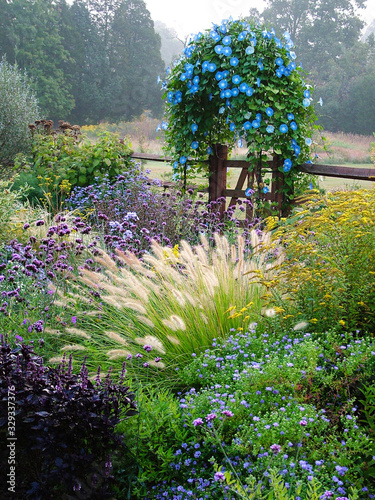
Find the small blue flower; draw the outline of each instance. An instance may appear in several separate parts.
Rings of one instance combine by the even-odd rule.
[[[246,130],[248,130],[252,128],[252,125],[250,121],[246,121],[245,123],[244,121],[243,128]]]
[[[308,107],[310,104],[310,99],[306,98],[304,98],[303,101],[303,105],[304,107]]]
[[[248,84],[245,82],[244,82],[240,84],[239,89],[241,92],[245,93],[248,88]]]
[[[224,79],[220,81],[219,84],[219,88],[223,90],[228,86],[228,84],[227,80],[224,80]]]
[[[232,79],[233,84],[238,85],[241,81],[241,76],[237,74],[233,76]]]
[[[173,164],[173,169],[177,169],[178,167],[178,163],[176,160]]]
[[[230,99],[232,96],[232,91],[230,89],[226,89],[224,92],[224,96],[226,99]]]
[[[239,95],[239,90],[236,86],[236,88],[233,88],[231,92],[231,94],[234,98],[235,97]]]
[[[223,79],[223,73],[219,71],[218,71],[215,76],[215,78],[217,81],[221,81],[219,80]]]
[[[237,143],[237,147],[240,148],[244,147],[243,146],[243,141],[240,137],[240,139],[238,139]]]
[[[214,49],[216,53],[217,55],[218,53],[218,55],[223,53],[223,46],[221,45],[216,45]]]
[[[210,34],[211,38],[213,38],[215,42],[216,42],[220,41],[221,37],[220,36],[216,31],[211,31]]]
[[[269,106],[266,110],[266,114],[270,117],[273,116],[274,112],[272,108],[270,107]]]
[[[307,146],[311,146],[312,142],[312,139],[310,138],[305,138],[305,143]]]
[[[294,118],[294,114],[292,113],[288,113],[287,117],[289,121],[293,120]]]
[[[247,32],[245,31],[241,32],[238,36],[238,40],[240,41],[243,41],[246,37],[247,36]]]
[[[284,162],[283,171],[285,172],[289,172],[292,166],[292,161],[290,159],[286,159]]]
[[[257,79],[257,86],[260,87],[261,81],[259,77]]]
[[[284,133],[288,132],[288,128],[287,124],[281,124],[279,128],[280,132]]]
[[[231,44],[231,37],[229,36],[225,36],[222,40],[223,45],[226,45],[227,46]]]
[[[252,87],[248,87],[246,91],[246,95],[249,96],[249,97],[253,95],[254,91]]]
[[[257,65],[260,71],[263,71],[264,67],[264,66],[261,60],[260,60]]]
[[[279,69],[281,68],[278,68],[275,73],[277,74],[275,75],[279,78],[281,78],[283,76],[283,72]]]
[[[214,72],[216,69],[216,64],[214,63],[210,63],[208,66],[208,71],[210,72]]]
[[[266,128],[266,131],[269,133],[273,133],[274,131],[274,126],[270,125],[269,124]]]
[[[230,62],[231,66],[235,67],[236,66],[239,64],[239,61],[237,57],[232,57],[230,60]]]
[[[191,144],[191,146],[193,149],[197,149],[199,145],[198,142],[199,141],[193,141]]]
[[[264,194],[268,193],[269,192],[269,188],[266,186],[264,186],[262,190]]]
[[[234,131],[236,127],[234,123],[232,121],[230,124],[230,130],[233,131]]]
[[[309,90],[307,89],[303,92],[303,96],[306,98],[310,98],[311,94]]]
[[[231,47],[227,46],[223,48],[223,52],[222,53],[226,56],[230,56],[232,54],[232,50]]]
[[[295,131],[298,128],[296,122],[294,121],[293,120],[290,124],[290,128]]]
[[[184,156],[181,156],[179,160],[179,161],[181,164],[185,164],[187,160],[188,159]]]
[[[187,77],[186,73],[182,73],[180,76],[180,80],[183,81],[184,81],[188,78]]]
[[[260,121],[256,120],[253,120],[252,122],[252,126],[255,130],[256,129],[260,127]]]
[[[276,65],[280,66],[283,65],[283,59],[281,57],[277,57],[275,61]]]
[[[194,123],[191,125],[191,129],[194,134],[198,129],[198,125]]]
[[[219,112],[219,114],[223,114],[225,111],[225,107],[221,106],[223,107],[220,107]]]
[[[209,145],[207,148],[207,152],[208,154],[212,154],[212,152],[213,152],[211,147]]]
[[[249,55],[253,54],[255,50],[253,46],[251,46],[251,45],[247,47],[245,51],[247,55]]]

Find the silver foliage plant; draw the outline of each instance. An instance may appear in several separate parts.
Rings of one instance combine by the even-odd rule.
[[[6,166],[13,161],[16,155],[27,151],[31,144],[31,136],[28,125],[39,118],[39,109],[36,97],[33,92],[27,75],[16,66],[9,64],[4,57],[0,61],[0,165]]]

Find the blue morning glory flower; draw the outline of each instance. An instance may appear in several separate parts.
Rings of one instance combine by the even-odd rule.
[[[249,55],[253,54],[255,50],[253,46],[248,46],[245,51],[247,55]]]
[[[219,114],[223,114],[225,111],[225,107],[220,107],[219,112]]]
[[[177,169],[178,167],[178,163],[176,160],[173,164],[173,169]]]
[[[275,75],[279,78],[281,78],[283,75],[282,71],[278,68],[275,73],[277,74]]]
[[[291,51],[289,54],[290,58],[293,60],[297,59],[296,58],[296,56],[295,52]]]
[[[295,131],[298,128],[296,122],[294,121],[293,120],[290,124],[290,128]]]
[[[261,118],[261,113],[257,113],[256,116],[256,120],[260,122],[262,117]]]
[[[167,94],[167,98],[168,102],[170,102],[171,103],[173,99],[174,95],[172,91],[169,91]]]
[[[230,56],[232,54],[232,50],[231,47],[227,46],[223,48],[223,52],[222,53],[226,56]]]
[[[297,156],[297,158],[300,153],[301,149],[298,145],[294,147],[294,151],[296,156]]]
[[[238,84],[241,82],[241,76],[236,74],[236,75],[233,76],[232,79],[233,84],[237,85]]]
[[[226,99],[230,99],[232,96],[232,91],[230,89],[226,89],[224,92],[224,96]]]
[[[187,160],[188,159],[184,156],[181,156],[179,160],[179,161],[181,164],[185,164]]]
[[[211,101],[213,99],[213,95],[211,92],[209,95],[209,100]]]
[[[248,96],[252,96],[254,92],[253,88],[252,87],[248,87],[246,91],[246,95]]]
[[[192,94],[196,93],[199,89],[198,85],[193,85],[190,89],[190,93]]]
[[[210,72],[214,72],[216,69],[216,64],[214,63],[210,63],[208,66],[208,71]]]
[[[186,73],[182,73],[180,76],[180,80],[183,81],[184,81],[188,78],[187,77]]]
[[[310,138],[305,138],[305,143],[307,146],[311,146],[312,142],[312,139]]]
[[[259,61],[257,65],[260,71],[263,71],[264,67],[263,63],[261,62],[263,61]]]
[[[310,99],[306,98],[304,100],[303,98],[303,103],[302,103],[304,107],[308,107],[310,104]]]
[[[202,65],[202,72],[205,73],[208,69],[209,63],[210,65],[209,61],[204,61]]]
[[[234,131],[236,127],[234,123],[232,121],[230,124],[230,130],[233,131]]]
[[[248,130],[252,128],[252,125],[250,121],[246,121],[245,123],[244,121],[243,128],[246,130]]]
[[[244,31],[242,32],[238,35],[238,39],[239,41],[243,41],[246,37],[247,33],[248,32]]]
[[[310,98],[311,94],[309,90],[307,88],[303,93],[304,97],[306,98]]]
[[[226,78],[229,76],[229,71],[227,70],[226,69],[223,73],[223,77]]]
[[[198,142],[199,141],[193,141],[191,144],[191,146],[193,149],[197,149],[199,145]]]
[[[239,95],[239,90],[236,86],[235,88],[233,88],[231,92],[231,96],[235,97]]]
[[[273,133],[274,131],[274,126],[270,125],[269,124],[266,128],[266,131],[269,133]]]
[[[212,152],[213,152],[211,147],[209,145],[207,148],[207,152],[208,154],[212,154]]]
[[[194,123],[194,124],[191,125],[191,129],[194,134],[198,129],[198,125]]]
[[[219,30],[223,33],[226,33],[227,32],[227,28],[225,24],[222,24],[219,29],[221,29]]]
[[[292,167],[292,163],[291,159],[285,159],[284,162],[284,166],[283,168],[284,172],[288,172],[291,168]]]
[[[231,44],[231,37],[229,36],[225,36],[222,40],[223,45],[226,45],[227,46]]]
[[[221,45],[216,45],[214,49],[217,54],[219,54],[223,53],[223,46]]]
[[[264,194],[267,194],[269,192],[269,188],[266,186],[264,186],[262,191],[263,191]]]
[[[218,82],[219,81],[223,78],[223,73],[219,71],[218,71],[215,76],[215,78]]]
[[[225,94],[224,96],[225,91],[223,90],[221,90],[220,94],[220,98],[223,99],[225,98]]]
[[[238,65],[239,61],[237,57],[232,57],[230,60],[230,61],[231,66],[235,66],[234,67]]]
[[[259,77],[257,79],[257,86],[260,87],[260,85],[261,81]]]
[[[244,82],[240,84],[239,89],[241,92],[245,93],[248,88],[248,84],[245,82]]]
[[[270,107],[269,106],[266,110],[266,114],[270,117],[274,114],[274,112],[272,108]]]
[[[309,189],[312,190],[314,187],[312,181],[309,185]]]
[[[288,113],[287,117],[289,121],[293,120],[294,118],[294,114],[292,113]]]
[[[220,81],[218,85],[219,85],[219,88],[223,90],[224,89],[228,86],[228,84],[227,80],[224,80],[224,79]]]
[[[281,57],[277,57],[275,61],[276,65],[280,66],[283,65],[283,59]]]
[[[284,133],[288,132],[288,128],[287,124],[281,124],[279,128],[280,132]]]
[[[243,140],[240,138],[237,142],[237,147],[242,148],[243,146]]]
[[[210,34],[211,38],[213,38],[215,42],[220,41],[221,38],[219,34],[215,31],[211,31]]]
[[[260,122],[257,120],[253,120],[252,122],[252,126],[255,130],[256,129],[260,127]]]

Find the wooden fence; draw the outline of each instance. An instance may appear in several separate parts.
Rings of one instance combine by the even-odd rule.
[[[247,198],[245,192],[248,187],[253,188],[255,181],[255,173],[248,170],[249,166],[249,162],[245,160],[228,160],[228,147],[224,145],[216,145],[215,150],[215,154],[211,156],[207,162],[209,170],[209,185],[208,189],[209,201],[214,201],[221,197],[230,198],[229,206],[235,205],[238,199],[243,198]],[[375,181],[375,168],[361,168],[342,166],[315,164],[303,164],[298,167],[300,171],[314,175],[341,178],[346,179]],[[278,170],[282,160],[277,158],[268,162],[268,165],[272,178],[270,191],[266,194],[260,193],[261,197],[269,202],[274,203],[279,214],[281,213],[283,198],[282,188],[284,181],[284,174]],[[135,159],[169,162],[173,161],[172,158],[150,154],[136,153],[131,156]],[[240,169],[240,173],[235,188],[231,189],[227,189],[227,169]],[[247,217],[251,218],[252,214],[250,205],[247,205]],[[224,212],[226,203],[222,203],[220,210]],[[163,183],[166,187],[170,186],[174,183]]]

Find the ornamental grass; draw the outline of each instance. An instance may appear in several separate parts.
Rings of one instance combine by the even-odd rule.
[[[77,319],[81,330],[77,336],[70,328],[70,335],[75,344],[86,345],[88,350],[97,349],[104,361],[115,363],[125,360],[149,374],[156,368],[159,373],[170,373],[190,362],[192,353],[200,353],[210,346],[214,338],[224,338],[230,329],[242,330],[258,317],[263,307],[262,296],[265,288],[256,282],[260,268],[264,275],[271,274],[276,261],[264,249],[269,243],[269,235],[258,236],[253,230],[253,256],[249,259],[244,259],[244,238],[238,235],[237,245],[230,245],[226,237],[215,234],[215,248],[211,249],[206,238],[202,236],[202,244],[193,247],[183,240],[179,248],[164,247],[153,241],[152,253],[144,255],[141,261],[134,254],[118,251],[115,260],[105,253],[95,257],[95,263],[101,267],[100,272],[84,269],[77,285],[79,295],[92,297],[94,309],[100,310],[100,317],[83,314]],[[84,332],[91,337],[85,342]],[[244,307],[237,309],[239,304]]]

